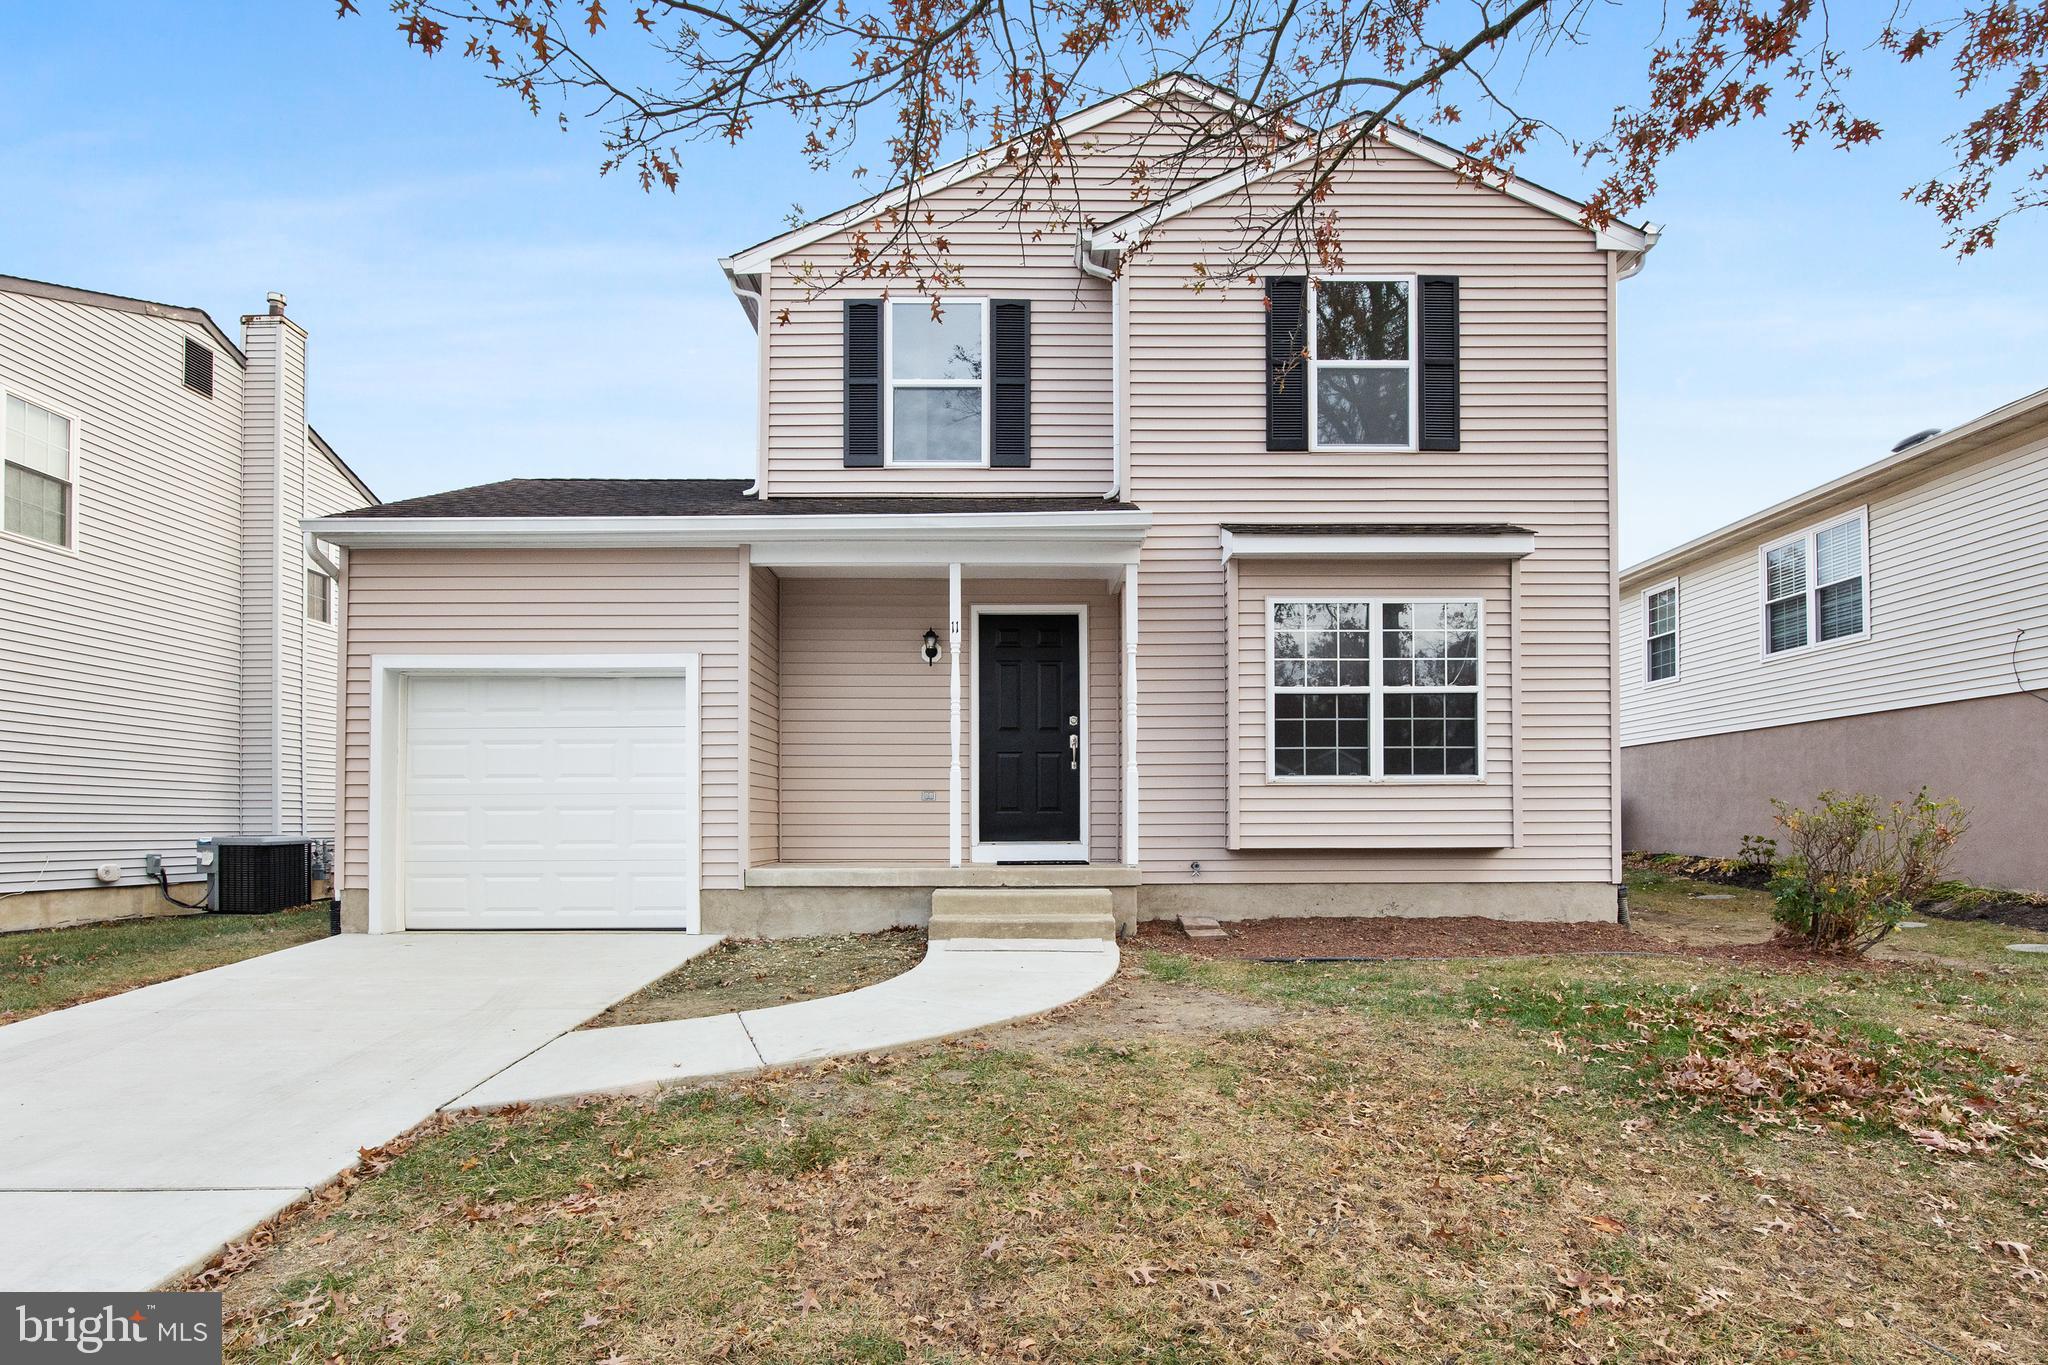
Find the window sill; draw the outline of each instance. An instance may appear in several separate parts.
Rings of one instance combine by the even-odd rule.
[[[1485,786],[1489,780],[1486,776],[1447,775],[1443,776],[1399,776],[1365,777],[1327,776],[1279,777],[1269,776],[1264,779],[1264,785],[1274,787],[1317,786],[1363,787],[1458,786]]]
[[[1760,655],[1762,662],[1767,663],[1810,656],[1816,651],[1833,649],[1844,646],[1866,643],[1873,638],[1873,634],[1867,627],[1862,633],[1825,641],[1817,641],[1786,650],[1775,651],[1763,650]]]
[[[61,545],[52,543],[36,537],[10,531],[0,530],[0,541],[31,547],[47,553],[76,557],[80,554],[76,543]]]

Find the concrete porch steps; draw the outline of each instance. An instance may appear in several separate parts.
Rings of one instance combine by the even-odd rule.
[[[1094,940],[1113,941],[1117,934],[1112,892],[1099,887],[968,888],[942,887],[932,891],[929,939]]]

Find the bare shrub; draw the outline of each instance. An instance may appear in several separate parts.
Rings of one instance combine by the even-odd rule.
[[[1775,821],[1784,832],[1787,856],[1770,887],[1776,901],[1774,916],[1785,934],[1818,951],[1862,954],[1882,940],[1943,878],[1955,847],[1967,827],[1967,811],[1953,799],[1931,799],[1923,787],[1911,800],[1886,803],[1871,795],[1823,791],[1807,809],[1774,799]]]

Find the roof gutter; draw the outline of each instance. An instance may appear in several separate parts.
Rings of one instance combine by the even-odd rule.
[[[908,529],[923,537],[951,534],[990,543],[1024,542],[1056,537],[1067,541],[1113,543],[1141,540],[1152,519],[1150,512],[1135,510],[1044,513],[834,514],[702,516],[537,517],[331,517],[306,519],[301,525],[306,533],[345,548],[424,545],[534,547],[596,544],[645,547],[727,547],[748,544],[800,543],[825,538],[881,544],[901,542]]]

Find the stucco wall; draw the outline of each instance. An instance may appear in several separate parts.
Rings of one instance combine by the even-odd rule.
[[[1826,787],[1905,799],[1925,785],[1933,796],[1959,798],[1970,812],[1970,829],[1959,848],[1955,874],[1977,883],[2048,891],[2048,787],[2048,703],[2017,694],[1629,747],[1622,751],[1624,842],[1631,849],[1716,856],[1734,855],[1744,834],[1773,835],[1772,796],[1804,804]]]

